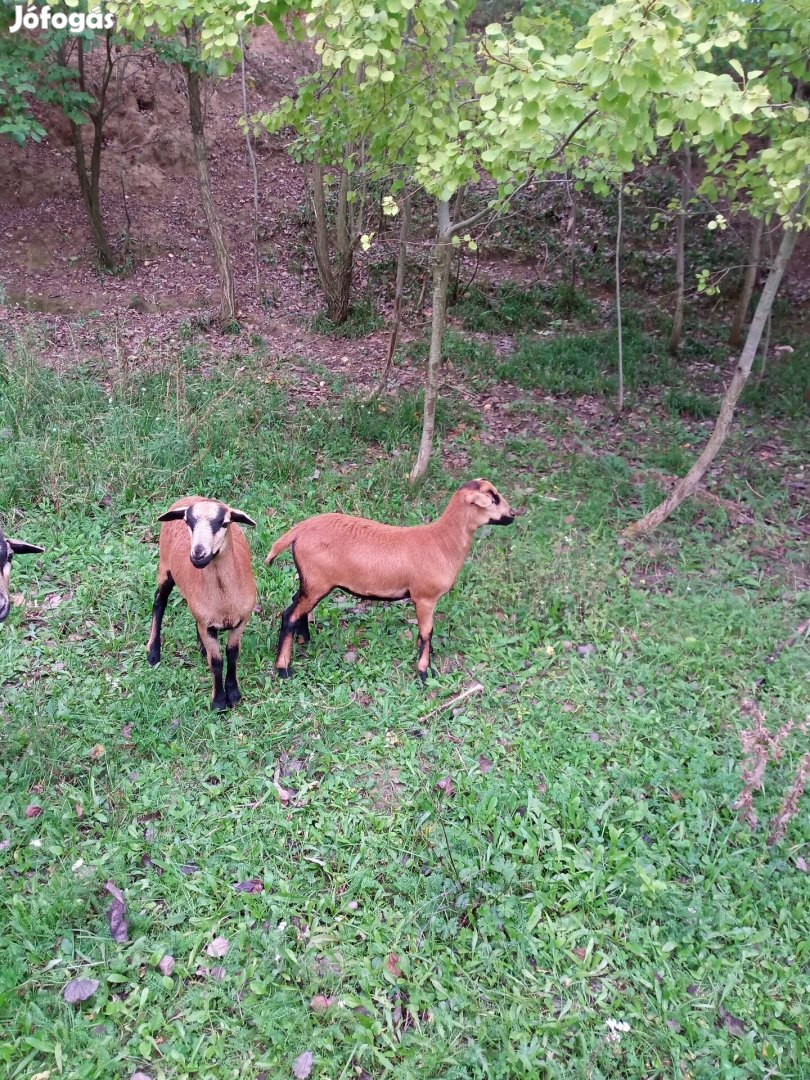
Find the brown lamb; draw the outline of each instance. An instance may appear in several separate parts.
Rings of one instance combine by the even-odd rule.
[[[241,697],[236,673],[241,637],[255,605],[257,595],[249,545],[237,522],[253,526],[255,522],[246,514],[217,501],[192,496],[179,499],[159,519],[162,523],[159,545],[158,587],[154,599],[152,624],[148,644],[148,663],[154,667],[161,659],[161,625],[168,598],[175,584],[185,599],[196,621],[199,647],[213,675],[212,707],[219,711],[237,704]],[[227,631],[227,671],[223,686],[223,663],[218,637],[219,631]]]
[[[333,589],[341,589],[363,598],[387,601],[409,599],[414,603],[419,628],[417,672],[424,682],[430,665],[430,648],[435,607],[439,599],[452,588],[471,547],[475,530],[486,524],[510,525],[516,514],[488,480],[475,479],[455,492],[441,517],[426,526],[402,527],[335,513],[318,515],[297,524],[275,542],[266,560],[269,566],[286,548],[291,548],[299,579],[299,590],[282,616],[276,664],[279,677],[290,677],[293,637],[305,644],[309,639],[309,614]]]

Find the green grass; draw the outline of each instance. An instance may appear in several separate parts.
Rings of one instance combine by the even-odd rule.
[[[522,387],[541,387],[546,393],[571,394],[604,394],[613,392],[616,385],[617,348],[615,331],[603,331],[599,333],[555,336],[547,339],[524,338],[512,354],[498,363],[495,374]],[[623,341],[625,386],[629,389],[653,385],[670,378],[670,363],[660,342],[644,334],[635,327],[625,328]]]
[[[417,402],[408,399],[364,416],[359,404],[304,410],[293,394],[224,362],[206,376],[181,368],[107,384],[100,368],[56,376],[20,350],[0,377],[0,503],[15,534],[47,546],[47,555],[15,560],[11,590],[24,596],[0,630],[0,912],[0,1061],[6,1077],[128,1078],[138,1068],[156,1079],[285,1077],[305,1049],[314,1053],[314,1079],[392,1076],[404,1080],[542,1077],[801,1078],[807,1069],[808,879],[795,864],[810,842],[807,812],[792,820],[785,842],[772,848],[736,820],[741,697],[756,694],[773,728],[807,713],[808,656],[796,647],[768,666],[766,658],[808,612],[808,601],[751,549],[753,540],[788,543],[788,524],[733,531],[691,506],[650,546],[620,550],[615,530],[653,502],[656,491],[634,487],[622,457],[593,458],[561,449],[567,424],[547,421],[560,449],[519,439],[501,447],[469,442],[470,466],[461,476],[435,469],[418,495],[408,489]],[[425,693],[414,678],[415,628],[410,608],[331,597],[318,609],[310,648],[296,652],[294,681],[280,684],[271,674],[279,612],[294,591],[294,574],[287,558],[267,569],[262,560],[273,538],[300,516],[333,508],[411,524],[436,514],[459,482],[484,473],[527,512],[511,527],[479,536],[455,590],[440,603],[434,643],[438,672]],[[243,638],[241,707],[220,718],[208,709],[209,681],[197,654],[191,617],[175,597],[166,613],[163,662],[152,671],[144,660],[157,552],[141,538],[175,496],[196,490],[226,498],[258,519],[251,535],[261,603]],[[774,813],[808,739],[793,738],[755,803],[764,822]],[[125,891],[131,941],[114,945],[106,921],[108,879]],[[84,1006],[67,1006],[61,991],[77,975],[99,979],[100,989]],[[231,943],[222,961],[205,955],[215,935]],[[256,876],[264,886],[259,894],[235,892],[233,884]],[[607,1041],[609,1019],[629,1024],[619,1043]],[[309,1008],[315,994],[337,1001],[325,1016]],[[601,353],[568,339],[596,371]],[[718,1021],[722,1008],[740,1021],[740,1036]],[[171,977],[156,970],[166,952],[177,960]],[[484,690],[452,702],[475,679]],[[285,806],[272,783],[297,793]],[[566,642],[596,646],[582,658]],[[221,964],[223,979],[197,973]],[[451,796],[435,787],[450,775]]]
[[[525,288],[509,282],[500,285],[491,293],[473,285],[456,305],[450,309],[452,316],[459,319],[466,330],[495,333],[523,331],[548,326],[556,317],[568,319],[576,317],[586,319],[593,315],[593,305],[581,290],[575,290],[563,282],[553,286],[540,286]]]
[[[373,301],[358,301],[349,308],[346,318],[342,323],[336,324],[327,316],[326,312],[321,312],[312,320],[312,327],[316,332],[341,339],[356,339],[364,337],[383,327],[384,321]]]

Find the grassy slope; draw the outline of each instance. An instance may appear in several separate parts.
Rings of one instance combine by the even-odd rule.
[[[18,356],[0,408],[0,506],[26,508],[16,533],[48,546],[48,557],[16,560],[13,585],[26,599],[0,630],[1,842],[0,1061],[10,1078],[59,1069],[68,1077],[126,1077],[139,1066],[155,1077],[285,1076],[302,1050],[315,1054],[313,1077],[801,1077],[807,1061],[808,879],[794,864],[810,838],[806,813],[792,822],[786,842],[772,849],[737,823],[739,699],[755,692],[773,727],[806,713],[807,656],[794,648],[768,668],[764,659],[808,611],[793,594],[789,566],[768,571],[751,553],[751,540],[776,545],[791,533],[765,522],[736,533],[690,507],[653,547],[624,552],[614,531],[657,495],[630,485],[620,460],[552,453],[543,442],[483,450],[467,428],[470,473],[452,477],[436,470],[418,498],[406,492],[412,406],[369,417],[352,405],[338,414],[311,411],[258,373],[187,371],[180,399],[174,374],[120,381],[108,394],[91,370],[58,379]],[[412,676],[416,633],[410,609],[330,599],[319,610],[308,657],[296,656],[296,680],[280,685],[271,675],[277,616],[294,588],[286,559],[268,571],[260,561],[274,536],[300,515],[332,508],[414,523],[438,511],[457,482],[485,473],[528,512],[511,528],[480,536],[456,590],[440,606],[435,655],[452,661],[426,696]],[[198,659],[191,618],[174,599],[164,625],[164,661],[152,672],[144,658],[156,557],[140,537],[174,496],[196,490],[228,498],[261,521],[252,537],[262,604],[243,641],[241,708],[219,719],[208,711],[209,679]],[[795,739],[756,802],[763,821],[774,812],[804,746]],[[103,885],[110,878],[127,894],[132,941],[110,942]],[[61,989],[76,974],[96,977],[102,988],[83,1007],[64,1004]],[[486,688],[457,707],[439,709],[475,678]],[[204,948],[218,934],[231,942],[225,960],[210,960]],[[236,893],[232,884],[256,876],[265,884],[261,894]],[[309,1009],[316,993],[338,1001],[325,1017]],[[286,807],[272,785],[280,765],[280,783],[298,793]],[[406,452],[394,458],[366,444],[368,435]],[[619,1043],[608,1040],[608,1018],[629,1024]],[[155,970],[166,951],[178,961],[171,978]],[[551,436],[571,429],[551,412],[545,421]],[[226,968],[221,983],[196,971],[220,963]],[[563,642],[595,644],[595,653],[581,658]],[[435,789],[449,775],[453,795]]]

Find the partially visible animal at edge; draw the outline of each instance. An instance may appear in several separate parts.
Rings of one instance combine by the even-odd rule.
[[[31,544],[18,540],[6,537],[0,529],[0,622],[4,621],[9,613],[11,604],[9,590],[10,572],[14,555],[42,553],[45,549],[40,546]]]
[[[434,611],[438,600],[452,588],[471,547],[475,530],[487,524],[506,525],[512,523],[516,514],[491,483],[482,478],[468,482],[455,492],[443,514],[433,523],[405,528],[336,513],[320,514],[295,525],[274,543],[265,562],[269,565],[287,548],[291,549],[299,579],[299,588],[282,617],[276,662],[279,677],[290,677],[293,639],[305,645],[310,639],[309,614],[333,589],[340,589],[365,599],[395,601],[409,598],[415,606],[419,630],[417,672],[424,683],[430,666]]]
[[[248,542],[237,522],[252,526],[256,523],[246,514],[218,501],[192,496],[179,499],[158,520],[162,522],[159,543],[159,563],[151,629],[147,647],[149,664],[155,666],[161,658],[161,626],[168,598],[175,584],[186,601],[196,622],[199,647],[213,675],[212,707],[219,711],[235,706],[241,698],[237,678],[237,663],[242,635],[255,605],[257,595]],[[228,634],[226,651],[227,669],[223,684],[223,662],[218,636],[221,631]]]

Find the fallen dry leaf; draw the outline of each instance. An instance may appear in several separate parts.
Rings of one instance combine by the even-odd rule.
[[[808,864],[802,855],[795,858],[795,865],[800,871],[804,873],[808,873]]]
[[[92,760],[97,760],[104,755],[105,751],[104,746],[100,744],[98,744],[92,748],[89,755]]]
[[[223,957],[229,952],[230,944],[228,940],[223,937],[218,936],[209,943],[206,949],[207,956],[218,958]]]
[[[493,761],[486,756],[481,754],[478,759],[478,766],[480,771],[485,774],[489,773],[493,767]]]
[[[122,892],[113,882],[107,881],[104,888],[113,896],[113,902],[107,913],[107,918],[112,940],[118,943],[123,943],[129,941],[128,924],[126,917],[126,906]]]
[[[66,1002],[73,1004],[82,1002],[94,995],[100,985],[99,981],[91,979],[73,979],[65,987],[63,991],[63,997]]]
[[[152,1080],[152,1078],[147,1074],[141,1071],[137,1071],[130,1075],[130,1080]]]
[[[185,875],[191,875],[197,873],[199,870],[199,866],[196,864],[184,864],[179,867],[180,872]]]
[[[294,1062],[292,1068],[293,1076],[298,1080],[307,1080],[312,1071],[314,1059],[312,1051],[304,1051]]]
[[[720,1006],[715,1023],[715,1027],[724,1027],[731,1034],[738,1037],[743,1037],[746,1033],[743,1021],[729,1013],[723,1006]]]
[[[388,957],[386,963],[386,967],[389,973],[395,978],[402,978],[402,972],[399,963],[399,955],[391,953]]]
[[[165,954],[157,965],[160,972],[165,976],[171,976],[175,966],[175,958],[169,954]]]
[[[252,878],[238,883],[233,886],[234,890],[238,892],[249,893],[253,894],[262,892],[264,887],[260,878]]]
[[[25,817],[29,819],[36,818],[41,815],[42,811],[42,807],[38,805],[34,804],[30,804],[25,811]]]
[[[454,788],[451,776],[447,776],[435,784],[437,789],[443,792],[446,796],[451,797],[454,793]]]
[[[596,653],[596,647],[592,644],[582,644],[576,646],[576,652],[579,657],[586,657]]]
[[[324,1012],[336,1004],[336,999],[333,997],[322,995],[317,995],[312,997],[310,1004],[311,1010],[315,1012]]]
[[[292,792],[282,787],[277,781],[273,781],[273,785],[278,795],[281,802],[285,805],[289,803],[293,796]]]

